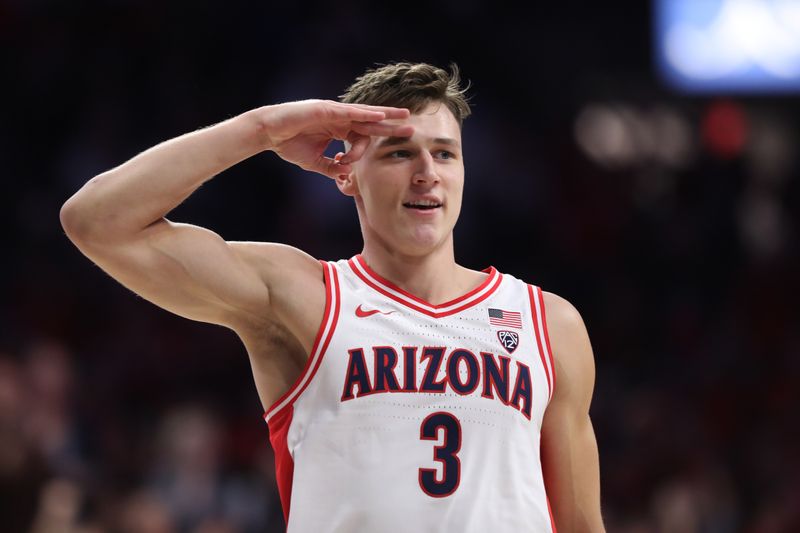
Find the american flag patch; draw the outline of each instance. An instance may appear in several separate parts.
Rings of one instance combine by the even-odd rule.
[[[509,327],[520,329],[522,328],[521,312],[507,311],[490,307],[488,310],[490,326]]]

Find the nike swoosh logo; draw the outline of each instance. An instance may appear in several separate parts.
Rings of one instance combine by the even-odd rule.
[[[360,304],[356,309],[355,313],[357,317],[362,318],[368,317],[379,313],[388,315],[394,313],[394,311],[384,312],[377,309],[369,310],[364,310]]]

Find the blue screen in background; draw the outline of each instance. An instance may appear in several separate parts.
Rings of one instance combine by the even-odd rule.
[[[800,92],[800,0],[654,0],[654,31],[656,64],[660,75],[672,88],[691,93],[719,93]]]

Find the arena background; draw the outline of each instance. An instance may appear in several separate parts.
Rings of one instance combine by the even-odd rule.
[[[473,85],[474,115],[465,122],[466,198],[456,237],[457,259],[473,269],[493,265],[570,299],[584,316],[596,352],[597,382],[592,414],[600,450],[603,512],[609,532],[779,532],[800,530],[800,440],[797,432],[800,338],[798,298],[798,103],[795,94],[682,94],[666,86],[654,70],[652,6],[643,0],[608,2],[538,2],[527,7],[499,2],[208,2],[0,0],[0,54],[3,80],[0,113],[0,158],[5,202],[0,217],[4,253],[0,266],[0,528],[7,532],[251,533],[283,530],[267,433],[243,348],[232,331],[175,317],[135,296],[93,266],[66,238],[59,223],[59,206],[88,179],[162,140],[227,118],[256,106],[311,97],[334,98],[366,67],[394,60],[457,62]],[[264,153],[216,177],[171,214],[171,219],[210,227],[228,240],[283,241],[327,260],[350,256],[361,249],[353,204],[322,176],[308,174]]]

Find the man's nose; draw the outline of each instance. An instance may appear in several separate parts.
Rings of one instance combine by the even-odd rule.
[[[423,152],[421,157],[418,159],[418,163],[413,178],[414,184],[420,184],[435,183],[439,181],[439,178],[435,167],[435,163],[432,155],[427,152]]]

